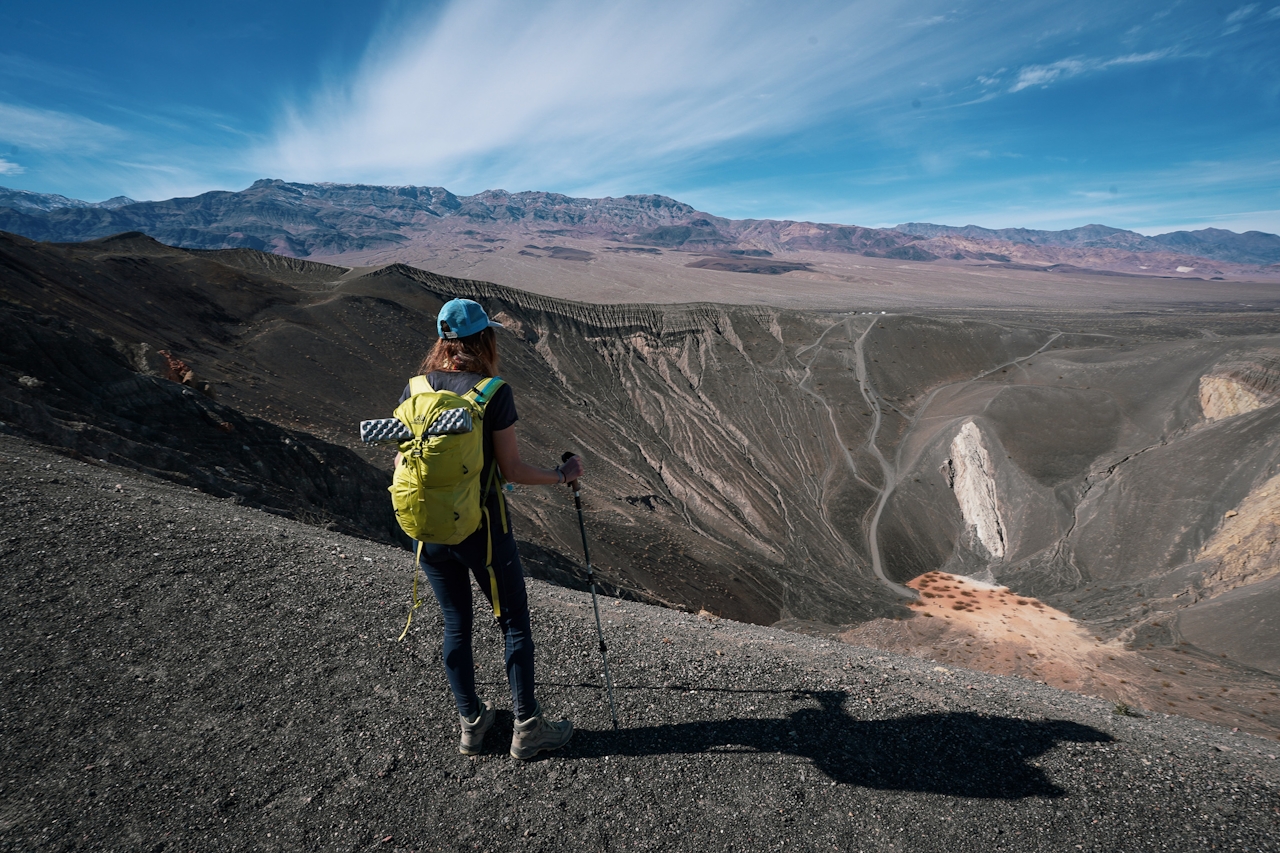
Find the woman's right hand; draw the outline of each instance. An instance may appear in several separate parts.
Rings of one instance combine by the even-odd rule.
[[[582,476],[584,472],[584,467],[580,456],[574,455],[560,465],[559,468],[564,475],[566,484],[571,484]]]

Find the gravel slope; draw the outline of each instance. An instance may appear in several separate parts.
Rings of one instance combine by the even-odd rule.
[[[989,676],[774,630],[602,599],[623,730],[612,732],[601,684],[589,596],[531,581],[543,705],[576,721],[579,732],[561,755],[524,764],[507,759],[512,717],[503,711],[482,757],[456,754],[456,719],[439,664],[439,624],[429,600],[407,640],[397,644],[409,585],[406,552],[281,519],[129,471],[70,460],[10,436],[0,436],[0,617],[3,621],[3,704],[0,708],[0,846],[7,850],[948,850],[1280,850],[1280,767],[1276,743],[1179,718],[1136,719],[1114,715],[1109,705],[1027,681]],[[496,632],[481,619],[477,645],[481,688],[507,707]]]

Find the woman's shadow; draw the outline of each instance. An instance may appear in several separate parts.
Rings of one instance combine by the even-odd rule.
[[[739,718],[598,731],[579,730],[564,752],[565,757],[635,756],[713,752],[774,752],[805,757],[834,782],[874,788],[925,792],[965,797],[1007,799],[1060,796],[1064,793],[1032,760],[1061,742],[1110,742],[1111,736],[1092,727],[1064,720],[1031,721],[965,712],[921,714],[881,720],[856,720],[843,709],[848,695],[841,691],[804,691],[792,693],[792,700],[814,699],[819,707],[803,707],[782,718]]]

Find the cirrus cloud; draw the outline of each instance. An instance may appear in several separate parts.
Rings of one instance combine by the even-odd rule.
[[[37,109],[9,103],[0,103],[0,141],[37,151],[58,151],[75,150],[86,152],[100,150],[106,143],[122,139],[125,135],[118,129],[81,116],[45,109]]]
[[[1028,65],[1019,70],[1018,77],[1011,87],[1009,92],[1017,92],[1032,86],[1045,86],[1058,81],[1087,73],[1101,71],[1118,66],[1131,65],[1156,61],[1172,57],[1174,52],[1171,48],[1143,53],[1125,55],[1108,59],[1090,58],[1068,58],[1044,65]]]
[[[261,172],[303,179],[392,182],[418,178],[474,190],[512,183],[517,187],[606,188],[633,178],[641,184],[675,160],[688,163],[737,141],[798,133],[837,114],[867,113],[864,123],[875,121],[874,110],[886,104],[909,105],[925,87],[932,91],[1017,56],[1026,47],[1014,38],[999,46],[980,36],[991,30],[1022,33],[1046,7],[1037,2],[957,12],[954,4],[930,0],[851,4],[800,2],[787,7],[716,0],[695,4],[662,0],[646,4],[563,0],[537,5],[495,0],[451,3],[435,14],[375,39],[353,78],[286,107],[270,142],[255,153]],[[920,26],[946,17],[947,26]]]

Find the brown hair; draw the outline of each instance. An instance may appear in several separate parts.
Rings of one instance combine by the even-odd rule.
[[[452,339],[439,338],[419,366],[419,373],[424,374],[435,371],[477,373],[487,377],[496,375],[499,364],[496,336],[492,327],[488,327],[479,332],[464,338]]]

